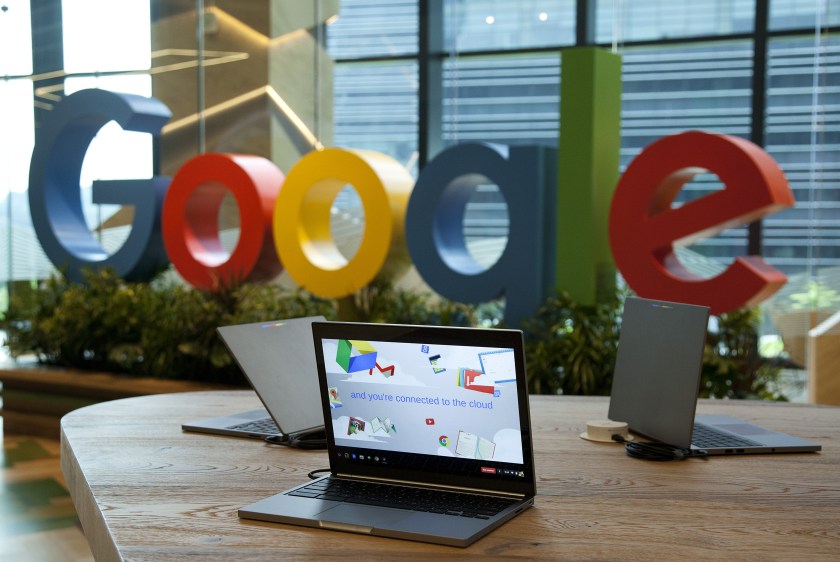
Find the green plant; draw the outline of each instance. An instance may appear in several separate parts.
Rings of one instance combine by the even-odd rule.
[[[592,306],[579,305],[571,299],[568,293],[561,292],[546,301],[539,309],[536,316],[524,322],[526,337],[526,359],[530,392],[546,394],[589,394],[604,395],[609,394],[612,382],[612,373],[617,348],[620,302],[618,298]]]
[[[152,283],[127,283],[108,270],[84,273],[84,283],[69,283],[61,276],[52,277],[33,290],[15,294],[2,324],[7,333],[6,343],[12,356],[34,354],[41,362],[81,369],[113,371],[130,375],[188,379],[230,384],[244,384],[243,376],[216,334],[217,326],[313,315],[356,321],[467,326],[496,324],[497,302],[485,310],[377,283],[337,303],[320,299],[300,290],[286,290],[271,284],[244,284],[207,294],[161,278]],[[548,299],[534,317],[524,322],[529,392],[551,394],[610,394],[623,306],[621,295],[590,307],[577,304],[565,292]],[[785,399],[778,390],[779,368],[758,352],[758,311],[742,310],[717,316],[716,328],[708,333],[700,395],[715,397]]]
[[[3,323],[7,333],[6,344],[13,358],[32,353],[43,363],[86,370],[103,370],[137,376],[186,379],[229,384],[246,384],[239,369],[216,333],[217,326],[257,322],[285,318],[321,315],[333,320],[342,312],[342,318],[369,322],[420,323],[442,325],[474,325],[476,315],[472,307],[383,285],[373,285],[340,303],[319,299],[301,290],[286,290],[271,284],[246,283],[207,293],[160,278],[151,283],[127,283],[108,269],[84,272],[83,283],[69,283],[62,275],[53,276],[33,290],[15,295]]]
[[[804,291],[787,295],[790,302],[790,309],[795,310],[807,310],[837,307],[840,303],[840,293],[837,291],[826,286],[821,282],[810,280],[805,286]]]
[[[28,295],[13,298],[4,321],[7,337],[6,343],[12,356],[34,354],[41,362],[81,369],[104,370],[135,375],[189,379],[231,384],[245,384],[242,375],[216,334],[216,326],[322,314],[330,319],[335,316],[333,303],[315,298],[301,291],[288,291],[274,285],[246,284],[212,293],[203,293],[186,286],[163,282],[148,283],[126,283],[108,269],[85,272],[83,283],[69,283],[61,276],[53,276]]]
[[[356,293],[339,301],[338,316],[343,320],[365,322],[465,326],[474,326],[478,322],[476,309],[467,305],[438,298],[426,293],[415,292],[395,287],[390,284],[374,282]]]
[[[773,360],[762,357],[758,347],[760,314],[759,309],[741,309],[716,316],[717,326],[708,331],[704,353],[704,364],[701,376],[700,396],[722,398],[755,398],[773,400],[787,400],[779,388],[781,369]]]

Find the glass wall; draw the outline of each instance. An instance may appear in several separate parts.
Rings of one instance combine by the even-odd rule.
[[[295,3],[264,0],[243,3],[232,0],[38,0],[3,0],[0,15],[0,114],[3,124],[0,136],[0,250],[3,311],[9,289],[47,277],[54,270],[41,248],[31,222],[28,197],[29,162],[41,121],[59,101],[82,89],[93,88],[157,97],[173,114],[163,130],[158,146],[153,146],[151,135],[124,131],[114,123],[105,126],[88,149],[79,180],[79,195],[86,223],[105,252],[112,253],[121,247],[131,229],[132,208],[92,204],[91,187],[96,180],[144,178],[175,174],[184,162],[200,153],[213,151],[261,155],[287,170],[304,154],[318,147],[333,145],[333,65],[325,49],[325,25],[337,17],[338,1]],[[218,215],[223,245],[230,250],[238,238],[239,215],[235,199],[227,197]],[[415,32],[408,39],[417,42]]]
[[[442,101],[438,109],[423,82],[417,88],[418,103],[439,126],[429,126],[430,137],[419,132],[417,150],[431,158],[439,150],[460,142],[477,141],[558,146],[561,52],[574,45],[598,45],[623,55],[621,169],[647,145],[666,135],[697,129],[736,135],[763,145],[782,167],[798,200],[794,208],[772,215],[757,224],[730,229],[685,249],[686,265],[707,276],[719,272],[740,255],[759,253],[772,265],[789,275],[790,282],[765,308],[770,312],[763,330],[774,334],[786,308],[801,306],[822,308],[817,320],[840,308],[840,236],[840,182],[840,33],[840,3],[798,0],[724,0],[631,2],[619,0],[503,2],[499,1],[445,0],[439,9],[437,2],[417,2],[431,29],[418,29],[422,40],[416,61],[430,69],[430,81],[440,80]],[[492,186],[486,186],[479,201],[467,208],[466,237],[497,249],[504,246],[506,207]],[[393,57],[383,48],[358,56],[332,47],[342,41],[339,26],[328,27],[328,45],[338,68],[348,75],[374,60],[381,65]],[[680,192],[676,205],[722,188],[716,175],[700,174]],[[363,3],[371,21],[389,22],[389,3],[343,1],[342,8]],[[376,125],[354,129],[356,143],[380,136]],[[354,84],[336,78],[336,99]],[[811,320],[794,328],[799,338],[814,324]],[[384,84],[398,78],[382,76]]]
[[[641,3],[628,0],[317,0],[303,3],[275,0],[126,0],[122,2],[67,0],[5,0],[0,15],[0,170],[0,278],[6,287],[46,277],[51,269],[32,230],[27,197],[29,159],[41,119],[62,98],[89,86],[156,96],[174,113],[157,148],[147,136],[105,128],[88,154],[80,187],[88,225],[109,252],[120,246],[129,228],[131,210],[92,205],[89,186],[96,179],[173,175],[187,159],[208,150],[264,155],[286,171],[306,152],[328,145],[374,150],[393,156],[416,177],[426,162],[448,146],[471,141],[558,146],[561,53],[577,45],[597,45],[623,55],[621,168],[653,140],[685,130],[700,129],[737,135],[762,145],[781,165],[796,195],[796,206],[748,227],[731,229],[688,248],[703,272],[718,272],[737,256],[757,251],[792,278],[776,302],[793,296],[814,306],[840,307],[840,253],[840,3],[823,0],[653,0]],[[486,184],[467,208],[466,236],[490,263],[507,239],[506,205],[495,186]],[[333,232],[343,250],[352,254],[365,220],[355,191],[349,187],[336,199]],[[677,205],[722,187],[713,174],[702,174],[682,190]],[[229,247],[237,237],[238,219],[235,201],[227,200],[218,218]]]

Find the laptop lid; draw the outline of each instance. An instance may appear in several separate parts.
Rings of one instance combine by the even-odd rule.
[[[683,448],[690,447],[702,366],[709,311],[708,307],[629,297],[625,300],[609,408],[609,419],[627,422],[633,431],[659,441]]]
[[[266,410],[251,410],[184,424],[182,428],[189,431],[198,431],[231,435],[239,435],[240,431],[231,427],[270,415],[282,433],[287,434],[323,427],[323,418],[319,406],[320,400],[311,329],[312,322],[325,320],[323,316],[299,318],[219,327],[217,331],[238,365],[264,405]],[[244,432],[245,436],[263,437],[256,430],[250,429]]]
[[[313,322],[312,329],[331,471],[336,474],[495,492],[532,497],[536,492],[522,331],[508,330],[322,322]]]
[[[634,432],[671,445],[709,455],[797,452],[818,452],[822,446],[803,439],[727,416],[713,415],[695,416],[696,407],[703,364],[703,356],[709,316],[708,307],[631,297],[626,298],[608,415],[611,420],[626,422]],[[710,440],[694,434],[695,429],[715,429],[717,434]],[[718,441],[725,436],[725,442]]]

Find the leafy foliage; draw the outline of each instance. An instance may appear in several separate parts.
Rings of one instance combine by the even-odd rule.
[[[540,394],[585,394],[608,395],[611,389],[613,368],[617,349],[619,314],[618,299],[593,306],[583,306],[574,302],[568,293],[561,292],[546,301],[539,309],[536,316],[524,323],[526,338],[526,357],[530,392]]]
[[[343,320],[365,322],[462,326],[476,326],[477,315],[475,309],[467,305],[436,298],[428,294],[399,289],[390,284],[373,283],[351,296],[341,300],[338,306],[339,317]]]
[[[315,298],[301,291],[286,291],[273,285],[243,285],[212,293],[203,293],[181,285],[161,283],[127,283],[108,270],[85,273],[83,283],[71,284],[59,276],[52,277],[26,297],[13,296],[4,324],[7,331],[7,345],[13,357],[33,353],[41,362],[80,369],[103,370],[133,375],[200,380],[225,384],[245,384],[240,371],[216,334],[216,326],[322,314],[329,318],[334,316],[333,303]]]
[[[301,290],[286,290],[271,284],[243,284],[208,294],[173,282],[127,283],[108,270],[85,273],[84,283],[70,284],[61,276],[52,277],[30,292],[15,293],[4,321],[11,356],[34,354],[41,362],[75,368],[125,373],[130,375],[188,379],[225,384],[245,384],[240,371],[215,332],[217,326],[317,315],[354,321],[467,326],[497,324],[500,311],[496,305],[477,308],[377,283],[337,302],[319,299]],[[562,292],[548,299],[533,318],[523,322],[530,393],[608,395],[611,389],[623,308],[622,295],[593,306],[582,306]],[[758,311],[741,310],[717,316],[717,327],[708,334],[701,385],[701,396],[741,398],[785,399],[778,391],[779,368],[760,356],[757,347]]]
[[[473,325],[475,315],[470,307],[383,285],[374,285],[340,303],[317,298],[301,290],[290,291],[271,284],[242,284],[207,293],[172,282],[129,283],[117,277],[112,270],[85,271],[83,283],[69,283],[61,276],[54,276],[32,291],[14,295],[4,321],[9,351],[13,357],[33,353],[43,363],[86,370],[100,370],[134,375],[184,379],[235,385],[246,384],[239,369],[216,333],[217,326],[266,321],[287,318],[322,315],[327,318],[376,322]]]
[[[779,390],[779,381],[782,371],[774,362],[761,356],[758,347],[758,326],[761,318],[758,309],[741,309],[717,316],[717,328],[708,332],[704,354],[704,364],[701,376],[700,393],[701,397],[734,398],[738,399],[753,398],[772,400],[787,400]]]

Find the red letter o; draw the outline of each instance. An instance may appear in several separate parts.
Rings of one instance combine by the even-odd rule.
[[[162,217],[162,233],[167,253],[174,267],[187,282],[199,289],[214,291],[240,282],[268,280],[276,276],[282,269],[273,241],[272,220],[275,199],[284,179],[282,172],[270,160],[255,156],[211,153],[194,157],[179,169],[172,181],[163,204]],[[230,254],[223,248],[219,237],[218,218],[223,197],[228,192],[233,193],[239,209],[240,227],[239,240]]]

